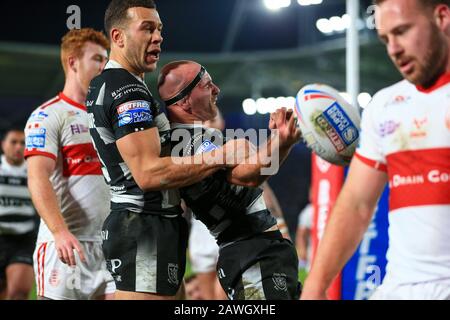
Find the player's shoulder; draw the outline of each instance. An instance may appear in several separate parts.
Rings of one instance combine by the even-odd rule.
[[[61,96],[59,94],[46,101],[33,110],[28,120],[28,122],[41,122],[48,119],[50,117],[52,117],[60,111],[63,104],[63,102]]]
[[[406,80],[402,80],[387,87],[382,89],[375,94],[373,98],[374,101],[381,101],[386,103],[395,102],[395,100],[400,100],[405,97],[406,94],[409,94],[414,87],[411,83]]]
[[[122,68],[108,68],[103,70],[103,72],[92,80],[90,85],[89,92],[93,94],[93,96],[99,95],[104,92],[106,101],[110,101],[116,104],[126,102],[130,100],[137,99],[137,100],[142,99],[150,101],[154,101],[152,95],[143,81],[141,81],[136,77],[126,70]]]
[[[365,109],[367,110],[384,108],[390,105],[395,104],[402,101],[407,98],[407,97],[415,87],[411,83],[406,80],[401,81],[380,90],[374,95],[371,102]]]
[[[91,84],[101,84],[105,83],[108,90],[115,90],[127,86],[131,86],[135,85],[144,86],[142,82],[140,81],[129,72],[122,68],[109,68],[103,70],[101,74],[97,76],[92,80]]]
[[[97,83],[105,82],[110,85],[113,84],[118,83],[122,83],[126,81],[132,82],[139,81],[131,75],[128,71],[122,68],[108,68],[103,70],[100,74],[93,79],[92,82],[99,82]]]

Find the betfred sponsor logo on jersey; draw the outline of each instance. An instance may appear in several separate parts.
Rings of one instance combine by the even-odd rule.
[[[45,147],[46,135],[46,129],[44,128],[33,128],[28,130],[28,133],[26,139],[26,148],[32,149],[35,148],[43,148]]]
[[[123,126],[128,124],[137,123],[152,121],[153,118],[151,114],[150,105],[148,101],[142,100],[135,100],[137,101],[132,101],[122,104],[117,107],[117,110],[119,122],[119,127]]]

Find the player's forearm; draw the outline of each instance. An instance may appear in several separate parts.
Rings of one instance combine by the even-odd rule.
[[[305,284],[306,289],[318,292],[326,291],[335,277],[340,271],[356,249],[362,238],[371,220],[373,212],[373,208],[358,207],[352,203],[351,195],[341,193],[331,215],[324,234],[315,257],[312,269]]]
[[[166,157],[160,158],[153,164],[146,169],[140,171],[137,175],[133,174],[140,188],[145,191],[155,191],[163,189],[172,189],[187,186],[198,182],[220,169],[225,167],[226,160],[221,157],[220,151],[215,153],[213,151],[209,153],[197,155],[192,157]]]
[[[265,144],[258,148],[258,152],[251,155],[245,159],[244,163],[239,164],[234,168],[231,171],[229,175],[229,181],[234,184],[255,187],[260,185],[266,181],[271,175],[269,174],[264,174],[263,169],[267,169],[281,166],[281,165],[287,157],[292,147],[293,146],[281,146],[277,134],[272,134],[271,138]],[[271,170],[273,175],[278,170]]]
[[[54,189],[46,174],[42,172],[38,172],[36,173],[29,173],[28,181],[28,185],[34,205],[39,215],[45,222],[51,232],[54,233],[67,228],[67,226],[62,216]]]

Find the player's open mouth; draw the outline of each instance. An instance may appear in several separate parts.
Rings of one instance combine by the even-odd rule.
[[[150,59],[155,61],[159,61],[160,52],[162,52],[158,49],[156,49],[151,51],[150,51],[146,53],[146,58],[150,58]]]

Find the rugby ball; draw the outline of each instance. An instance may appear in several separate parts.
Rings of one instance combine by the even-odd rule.
[[[310,84],[302,88],[298,93],[296,97],[295,111],[297,115],[299,128],[308,147],[321,158],[333,164],[344,166],[349,164],[359,142],[360,120],[360,114],[357,108],[348,103],[335,89],[329,86],[321,84]]]

